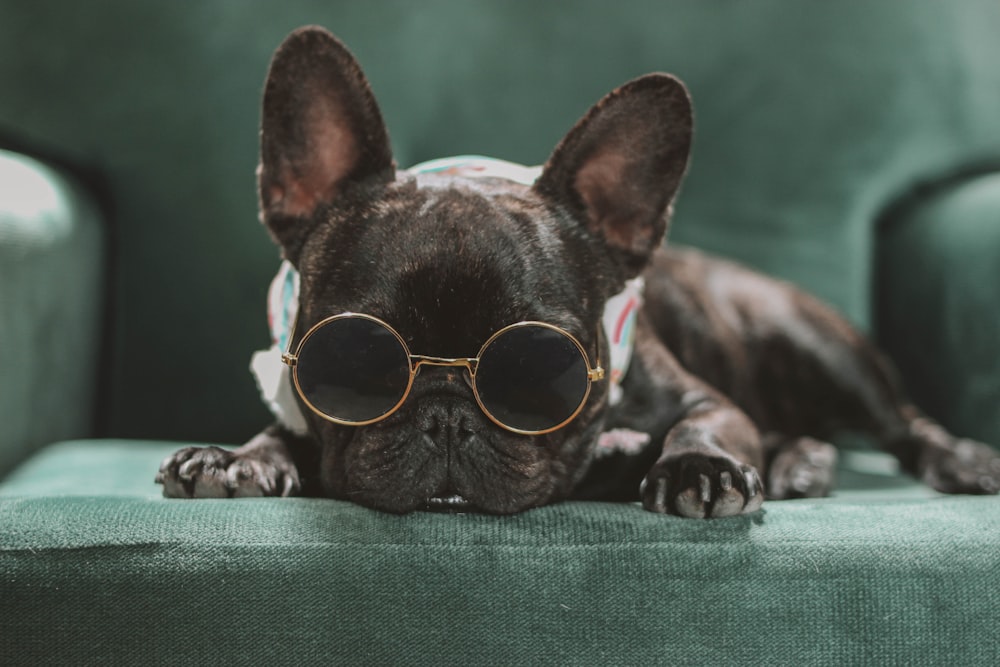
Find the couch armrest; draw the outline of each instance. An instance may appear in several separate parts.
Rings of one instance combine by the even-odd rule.
[[[7,151],[0,151],[0,476],[36,447],[60,439],[89,435],[92,429],[97,386],[96,377],[103,298],[104,229],[98,207],[83,189],[61,173],[33,159]]]
[[[1000,170],[956,180],[918,195],[886,217],[879,239],[875,325],[879,341],[898,365],[909,393],[918,405],[958,434],[1000,446]]]

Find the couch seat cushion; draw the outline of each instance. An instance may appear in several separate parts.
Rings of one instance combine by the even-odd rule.
[[[20,468],[0,489],[0,663],[194,664],[219,659],[227,663],[264,664],[294,660],[300,664],[722,664],[1000,664],[1000,500],[994,497],[944,497],[893,475],[843,471],[845,489],[830,499],[771,502],[757,516],[705,521],[656,516],[632,504],[570,502],[507,517],[420,513],[395,517],[339,501],[312,499],[164,500],[152,480],[160,460],[181,444],[128,441],[76,441],[50,446]]]

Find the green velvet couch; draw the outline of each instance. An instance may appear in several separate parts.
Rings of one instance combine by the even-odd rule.
[[[247,368],[251,351],[267,346],[264,294],[279,257],[256,219],[254,183],[259,95],[270,53],[288,31],[304,23],[322,23],[344,39],[363,63],[382,106],[400,165],[466,152],[539,163],[587,106],[618,84],[647,71],[673,71],[690,84],[698,120],[692,169],[678,205],[670,242],[693,244],[798,282],[834,304],[887,348],[921,406],[958,433],[1000,445],[1000,6],[992,0],[809,3],[769,0],[752,2],[330,1],[210,0],[199,4],[97,0],[85,4],[3,3],[0,25],[0,665],[40,664],[803,665],[809,664],[1000,665],[1000,498],[940,496],[899,475],[890,460],[861,443],[846,443],[838,491],[831,499],[773,502],[755,516],[701,522],[653,515],[632,504],[570,502],[506,518],[422,513],[400,517],[321,499],[164,500],[153,479],[160,460],[183,442],[239,444],[269,422]]]

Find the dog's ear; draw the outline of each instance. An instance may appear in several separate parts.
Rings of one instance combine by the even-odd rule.
[[[357,61],[342,43],[326,30],[318,27],[303,27],[291,33],[279,47],[272,58],[264,90],[261,126],[261,148],[258,182],[261,218],[282,248],[286,257],[295,257],[320,206],[334,203],[345,191],[357,186],[379,186],[394,178],[394,166],[387,131],[371,89]]]
[[[671,206],[686,170],[692,136],[692,114],[690,98],[684,85],[676,78],[663,74],[650,74],[632,81],[607,95],[584,116],[554,150],[535,186],[539,193],[570,211],[607,245],[627,278],[636,275],[645,265],[665,235]]]

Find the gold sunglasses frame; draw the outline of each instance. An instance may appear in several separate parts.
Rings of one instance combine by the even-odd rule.
[[[377,317],[361,313],[345,312],[325,318],[309,329],[297,345],[293,354],[291,350],[298,321],[298,316],[290,332],[286,351],[282,356],[282,362],[291,369],[294,387],[299,396],[310,410],[326,421],[347,426],[364,426],[382,421],[398,411],[407,400],[421,366],[462,367],[469,373],[474,397],[481,411],[496,425],[510,432],[525,435],[542,435],[562,428],[574,420],[585,407],[594,382],[605,379],[605,371],[601,365],[599,345],[596,366],[591,365],[589,355],[576,337],[560,327],[540,321],[523,321],[508,325],[495,332],[481,347],[475,358],[448,358],[412,354],[404,339],[391,325]],[[483,353],[497,338],[509,331],[526,326],[538,326],[561,333],[574,344],[587,366],[587,385],[580,403],[570,416],[556,426],[541,430],[528,430],[518,429],[502,423],[490,413],[480,398],[476,380],[476,372]],[[385,328],[396,338],[407,357],[409,365],[409,377],[407,385],[400,399],[390,410],[376,418],[364,421],[350,421],[328,415],[317,407],[305,396],[298,379],[298,360],[305,343],[322,327],[335,321],[348,318],[361,319],[373,322]],[[600,340],[600,324],[598,330],[598,340]]]

